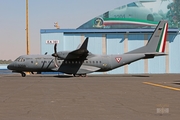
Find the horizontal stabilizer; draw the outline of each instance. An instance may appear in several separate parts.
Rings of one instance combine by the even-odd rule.
[[[161,56],[168,55],[168,54],[156,52],[152,53],[145,53],[145,55],[144,59],[149,58],[154,58],[156,56]]]
[[[150,53],[145,53],[145,55],[149,55],[160,56],[166,55],[168,54],[156,52],[152,53],[154,52]]]

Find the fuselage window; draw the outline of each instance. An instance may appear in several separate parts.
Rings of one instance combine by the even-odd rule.
[[[74,64],[74,61],[72,61],[72,64]]]
[[[33,61],[30,62],[33,63]]]
[[[57,61],[60,63],[61,63],[61,61]]]
[[[98,63],[98,61],[95,62]]]
[[[94,64],[94,61],[93,62]]]
[[[40,62],[43,63],[43,61]]]
[[[101,61],[98,62],[101,63]]]
[[[85,62],[88,63],[88,61]]]

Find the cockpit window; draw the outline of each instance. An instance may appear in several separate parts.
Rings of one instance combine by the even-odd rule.
[[[139,7],[143,7],[142,3],[140,2],[136,2],[136,5]]]
[[[20,57],[18,58],[14,61],[20,62],[24,62],[25,60],[26,59]]]
[[[126,5],[129,7],[138,7],[136,3],[134,2],[131,3]]]

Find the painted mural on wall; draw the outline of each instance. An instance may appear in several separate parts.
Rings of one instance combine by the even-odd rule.
[[[114,9],[114,10],[109,11],[92,19],[79,27],[78,29],[111,29],[130,28],[154,28],[160,20],[168,20],[169,24],[169,28],[180,28],[180,0],[138,0],[140,1],[133,2]]]

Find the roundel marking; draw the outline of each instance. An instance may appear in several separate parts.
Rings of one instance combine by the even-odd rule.
[[[122,58],[120,57],[116,57],[115,59],[119,64]]]

